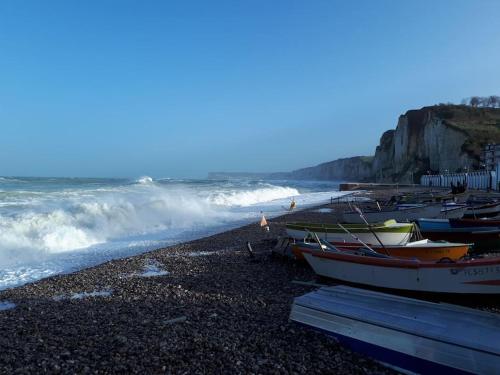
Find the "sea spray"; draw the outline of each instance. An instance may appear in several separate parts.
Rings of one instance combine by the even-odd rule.
[[[268,217],[283,212],[283,206],[288,206],[291,197],[295,197],[299,207],[326,201],[337,192],[327,191],[323,182],[319,193],[311,183],[234,180],[223,181],[162,179],[158,180],[145,176],[135,180],[119,179],[41,179],[3,178],[0,183],[0,274],[0,288],[16,285],[58,273],[71,271],[99,263],[117,257],[125,256],[174,243],[199,237],[259,219],[263,209]]]
[[[172,190],[159,186],[133,186],[112,191],[86,191],[77,196],[68,195],[62,198],[59,193],[48,193],[54,197],[45,196],[43,205],[34,204],[22,210],[15,210],[7,215],[0,215],[0,262],[3,251],[21,250],[25,252],[31,250],[51,253],[75,250],[123,236],[145,234],[173,228],[188,227],[202,223],[206,223],[218,217],[224,216],[224,212],[216,212],[209,203],[187,192]]]
[[[245,190],[241,191],[237,190],[231,190],[227,191],[215,192],[207,199],[217,205],[232,206],[241,206],[245,207],[263,202],[267,202],[286,197],[293,197],[300,194],[298,190],[294,188],[277,186],[268,185],[255,190]]]

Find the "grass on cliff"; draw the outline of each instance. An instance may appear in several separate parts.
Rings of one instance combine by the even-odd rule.
[[[468,139],[463,147],[463,151],[476,158],[480,155],[485,144],[492,143],[500,143],[500,108],[479,108],[463,105],[446,105],[444,106],[437,106],[433,108],[448,126],[466,134]]]
[[[371,164],[374,158],[374,156],[360,156],[359,159],[361,161],[364,163]]]

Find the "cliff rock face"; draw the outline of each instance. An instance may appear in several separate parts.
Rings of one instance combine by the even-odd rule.
[[[312,167],[296,170],[292,172],[288,175],[288,178],[297,179],[324,180],[341,180],[364,181],[369,180],[372,176],[372,157],[360,156],[355,157],[339,159]]]
[[[341,159],[292,172],[287,176],[298,179],[325,179],[359,181],[418,183],[420,176],[428,171],[453,173],[466,169],[471,170],[479,168],[482,148],[489,143],[500,143],[500,109],[492,108],[477,108],[461,105],[438,105],[415,110],[411,110],[400,116],[395,130],[388,130],[382,136],[373,157],[357,157]]]
[[[500,142],[500,110],[490,108],[473,108],[465,106],[449,106],[441,106],[425,107],[419,110],[412,110],[401,116],[395,130],[384,133],[376,150],[372,166],[373,179],[380,182],[396,182],[407,183],[418,182],[420,176],[428,171],[441,172],[456,172],[466,168],[470,170],[479,167],[481,149],[485,144]]]
[[[390,180],[393,173],[394,147],[394,136],[395,130],[389,130],[384,132],[380,140],[380,144],[376,148],[375,155],[372,162],[371,179],[381,181]]]
[[[338,180],[364,182],[368,181],[410,183],[418,183],[421,175],[428,171],[446,173],[460,172],[465,168],[472,170],[479,168],[482,149],[487,143],[500,143],[500,108],[478,108],[462,105],[438,105],[409,111],[399,117],[396,129],[387,131],[382,136],[373,157],[360,156],[340,159],[287,173],[267,174],[267,178],[283,179],[281,178],[328,180]]]

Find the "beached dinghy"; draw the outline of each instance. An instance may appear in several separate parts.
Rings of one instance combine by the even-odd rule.
[[[500,246],[500,227],[492,226],[477,219],[473,224],[464,220],[458,221],[443,219],[418,219],[416,222],[423,236],[432,240],[444,240],[454,242],[463,242],[474,243],[474,250],[487,250],[498,249]]]
[[[467,255],[470,246],[469,244],[445,242],[441,241],[438,242],[426,239],[422,240],[409,242],[403,245],[390,245],[392,246],[371,245],[372,249],[379,253],[399,258],[414,259],[436,261],[446,258],[453,260],[457,260]],[[304,259],[301,251],[311,249],[319,249],[318,242],[310,242],[300,241],[291,245],[293,254],[298,261]],[[332,243],[340,250],[356,250],[363,247],[360,243]],[[325,245],[322,245],[325,249]]]
[[[319,330],[335,337],[343,344],[354,350],[365,354],[385,363],[418,373],[463,373],[494,374],[500,372],[500,315],[447,304],[434,303],[376,292],[341,286],[323,288],[294,299],[290,316],[290,320]]]
[[[365,219],[369,223],[374,223],[383,222],[387,220],[393,219],[399,222],[407,222],[415,220],[422,217],[429,218],[461,218],[467,209],[467,207],[459,205],[453,206],[438,204],[425,205],[421,204],[406,204],[387,208],[382,206],[379,210],[362,210],[363,218],[357,210],[346,212],[340,214],[339,220],[346,223],[364,223]]]
[[[494,219],[488,219],[484,218],[482,219],[466,218],[461,219],[449,219],[449,224],[450,222],[451,227],[485,227],[500,228],[500,220]]]
[[[464,215],[465,218],[479,218],[494,217],[500,215],[500,202],[494,202],[481,205],[469,207],[465,212]]]
[[[385,245],[400,245],[408,243],[413,233],[414,224],[408,223],[398,223],[394,220],[389,220],[381,224],[374,225],[369,227],[365,224],[351,224],[341,225],[345,228],[344,230],[340,225],[332,224],[290,223],[286,224],[286,230],[288,235],[292,238],[301,240],[307,237],[312,233],[316,233],[320,239],[330,242],[353,242],[353,237],[345,229],[367,244],[380,244],[379,240]]]
[[[440,262],[422,261],[415,259],[403,259],[387,256],[368,249],[362,249],[351,251],[340,250],[330,245],[327,250],[311,249],[301,251],[304,257],[316,274],[338,280],[375,287],[420,292],[462,294],[500,294],[500,257],[492,258],[461,260],[456,262],[448,260]]]

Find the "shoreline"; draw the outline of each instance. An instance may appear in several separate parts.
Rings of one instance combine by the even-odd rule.
[[[284,222],[328,215],[314,211],[322,205],[269,219],[270,234],[264,233],[257,222],[203,238],[104,263],[72,273],[53,276],[14,288],[0,291],[0,300],[15,304],[14,308],[0,311],[0,347],[0,372],[92,373],[96,371],[112,373],[314,373],[392,373],[392,371],[371,360],[343,348],[330,338],[288,322],[292,298],[311,291],[312,287],[291,283],[295,279],[307,281],[314,280],[315,275],[308,267],[280,259],[270,259],[268,238],[275,238],[284,231]],[[250,258],[246,249],[246,241],[250,241],[256,254],[255,259]]]
[[[16,307],[0,311],[0,347],[0,372],[95,373],[258,373],[367,373],[388,374],[394,371],[343,347],[327,336],[289,322],[288,318],[293,298],[314,290],[313,286],[294,284],[293,280],[314,281],[317,275],[305,264],[270,256],[271,240],[284,233],[284,223],[291,221],[329,221],[334,216],[327,210],[317,210],[332,206],[325,203],[268,219],[271,232],[265,233],[257,222],[198,239],[107,262],[71,273],[53,276],[0,292],[0,302],[12,302]],[[251,242],[255,255],[253,260],[246,250],[246,241]]]
[[[296,184],[290,183],[293,187],[256,183],[247,187],[240,183],[228,190],[187,184],[185,192],[179,192],[176,181],[172,187],[159,182],[152,185],[133,183],[110,187],[111,192],[100,193],[101,187],[86,194],[88,187],[84,184],[71,191],[71,199],[58,200],[58,192],[47,193],[47,204],[41,200],[40,207],[29,208],[17,207],[4,209],[1,214],[5,216],[1,248],[4,266],[0,273],[1,279],[0,290],[8,289],[54,275],[73,272],[109,261],[138,254],[227,231],[260,219],[262,211],[270,218],[284,214],[290,203],[290,198],[282,194],[298,195],[298,204],[302,209],[330,201],[331,197],[344,194],[339,192],[337,183],[327,184],[326,191],[317,192],[307,184],[303,193],[299,193]],[[44,214],[46,212],[57,212],[57,215]],[[24,192],[20,191],[22,200]]]

